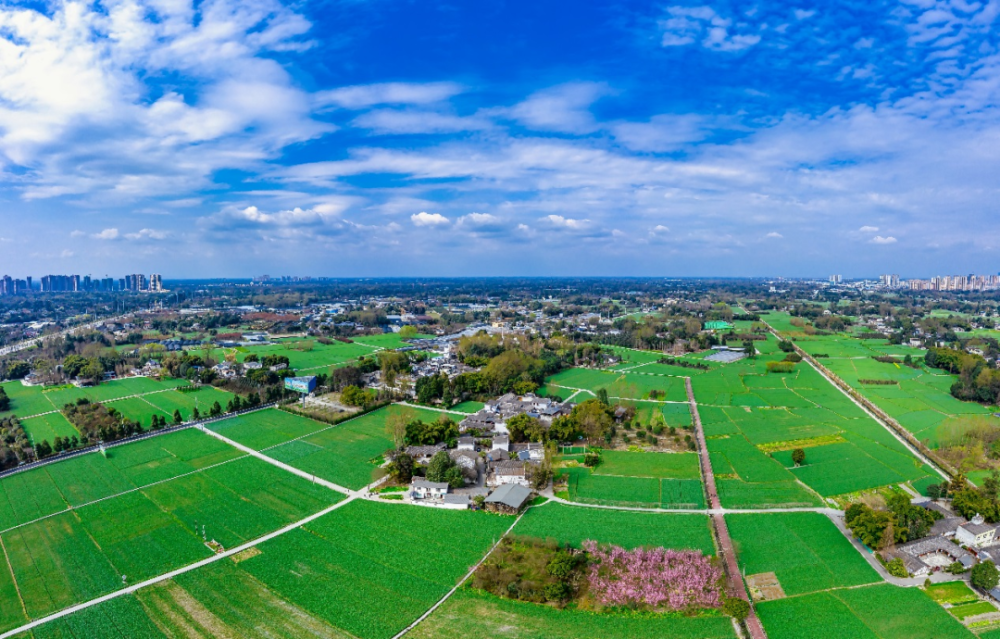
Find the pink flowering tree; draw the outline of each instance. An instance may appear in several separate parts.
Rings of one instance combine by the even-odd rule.
[[[722,602],[721,586],[723,575],[721,568],[713,564],[710,558],[696,551],[682,550],[670,550],[662,548],[626,550],[618,546],[599,546],[595,541],[585,541],[583,547],[590,555],[592,561],[587,574],[591,594],[598,603],[610,606],[665,608],[671,610],[682,610],[719,607]]]

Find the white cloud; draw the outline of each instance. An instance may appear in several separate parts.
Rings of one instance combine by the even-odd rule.
[[[859,232],[864,233],[878,232],[879,231],[879,227],[871,226],[865,225],[867,226],[862,226],[859,230]]]
[[[168,232],[154,229],[144,228],[140,230],[141,231],[126,234],[125,237],[132,240],[142,240],[146,239],[157,240],[162,240],[167,238],[169,234]]]
[[[620,122],[609,127],[617,141],[632,150],[662,152],[676,149],[687,143],[703,140],[710,132],[708,118],[698,115],[687,114],[683,115],[656,115],[648,122]]]
[[[430,226],[437,226],[449,224],[449,219],[443,215],[438,213],[434,213],[420,212],[420,213],[411,215],[411,220],[413,224],[419,227]]]
[[[885,237],[880,236],[876,236],[870,240],[871,243],[878,244],[892,244],[897,242],[896,238],[891,236]]]
[[[463,117],[451,114],[428,111],[381,109],[362,114],[351,122],[354,127],[368,129],[381,134],[437,134],[467,131],[487,130],[494,126],[490,119],[477,115]]]
[[[770,232],[765,235],[765,239],[766,238],[780,239],[784,237],[783,235],[777,232]]]
[[[670,228],[664,225],[657,225],[650,229],[649,233],[651,236],[655,236],[665,234],[670,232]]]
[[[91,235],[92,238],[102,240],[113,240],[119,238],[119,230],[116,228],[107,228],[100,232]]]
[[[298,38],[309,29],[309,22],[276,0],[214,0],[196,6],[166,2],[113,2],[105,6],[56,0],[37,10],[10,4],[0,10],[0,167],[14,165],[31,178],[19,181],[24,199],[40,199],[73,194],[106,201],[185,193],[209,186],[212,174],[221,168],[256,168],[289,144],[311,139],[333,129],[312,119],[307,94],[294,87],[290,74],[269,55],[275,51],[301,50],[311,44]],[[162,88],[159,83],[163,77],[178,78]],[[182,95],[173,85],[184,86]],[[152,102],[149,96],[163,93]]]
[[[550,214],[543,219],[553,226],[574,230],[580,230],[588,228],[590,224],[590,219],[577,219],[567,218],[563,216],[554,214]]]
[[[499,218],[491,214],[474,212],[459,218],[459,223],[476,226],[490,225],[494,225],[500,222]]]
[[[317,108],[332,106],[355,110],[382,104],[396,104],[425,105],[444,101],[462,92],[462,86],[452,82],[433,82],[429,83],[384,83],[350,86],[317,93],[312,99]]]
[[[609,90],[603,83],[579,82],[556,86],[535,93],[509,110],[509,116],[531,129],[539,130],[572,133],[586,133],[596,129],[596,123],[589,109],[590,105],[601,97],[608,94]]]
[[[666,47],[675,46],[684,46],[699,43],[705,48],[718,51],[738,51],[751,47],[760,41],[761,37],[745,24],[734,24],[732,20],[721,16],[709,6],[693,7],[672,6],[666,9],[667,17],[657,24],[662,32],[661,45]],[[731,29],[739,32],[731,33]]]

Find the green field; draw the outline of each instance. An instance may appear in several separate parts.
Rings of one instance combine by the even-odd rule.
[[[239,347],[236,359],[242,363],[249,354],[257,354],[261,360],[268,355],[278,355],[288,357],[291,368],[301,372],[322,372],[321,369],[350,362],[361,356],[368,356],[374,353],[379,347],[375,345],[364,345],[360,343],[347,343],[335,341],[328,345],[320,343],[314,339],[298,338],[291,338],[272,345]]]
[[[565,389],[583,389],[595,394],[598,389],[606,389],[610,397],[632,399],[647,399],[651,390],[663,391],[666,396],[659,398],[668,401],[682,402],[687,400],[683,378],[676,377],[665,377],[577,368],[570,368],[546,379],[548,384],[562,387],[559,394],[567,398],[572,392]]]
[[[704,493],[700,479],[661,479],[653,477],[630,477],[592,474],[589,468],[569,468],[560,471],[567,476],[570,500],[581,503],[601,505],[614,505],[628,507],[697,509],[705,507]]]
[[[514,529],[513,534],[544,539],[552,539],[578,547],[587,540],[613,544],[628,548],[644,546],[699,550],[708,555],[714,555],[715,551],[708,517],[700,514],[663,514],[569,506],[552,502],[531,508]]]
[[[471,401],[472,400],[462,402],[451,407],[450,410],[473,414],[484,408],[485,404],[481,402]]]
[[[21,423],[31,442],[36,443],[47,441],[51,444],[57,436],[65,438],[75,436],[79,437],[80,433],[61,413],[52,413],[36,417],[22,420]]]
[[[360,489],[373,481],[372,474],[378,467],[371,462],[394,445],[385,432],[385,423],[388,415],[398,412],[406,412],[425,421],[435,421],[441,414],[437,412],[390,406],[333,426],[274,409],[247,414],[211,424],[210,428],[242,444],[258,450],[266,450],[269,456],[299,469],[352,489]]]
[[[144,377],[135,377],[105,382],[95,387],[77,388],[72,386],[64,387],[45,387],[37,386],[27,387],[19,382],[7,382],[1,385],[11,400],[10,410],[0,413],[0,417],[15,414],[23,418],[59,410],[67,403],[74,402],[78,399],[85,398],[95,402],[109,402],[126,397],[171,389],[180,386],[188,385],[188,381],[171,379],[160,382]]]
[[[602,455],[602,460],[600,465],[594,469],[594,474],[601,475],[609,475],[681,479],[700,479],[698,455],[694,453],[621,452],[617,451],[604,451]]]
[[[214,402],[218,402],[223,409],[232,398],[234,394],[211,387],[202,387],[199,391],[191,392],[169,391],[144,395],[141,399],[160,411],[169,418],[172,418],[174,412],[179,410],[184,421],[188,421],[192,419],[193,410],[196,406],[202,415],[207,415]],[[115,403],[109,405],[117,408]]]
[[[819,513],[770,513],[766,514],[731,514],[726,516],[727,525],[736,546],[741,570],[745,575],[774,572],[787,596],[800,595],[836,587],[856,586],[880,581],[880,577],[829,519]]]
[[[885,584],[860,588],[820,592],[804,596],[762,602],[757,605],[757,612],[770,639],[826,639],[832,636],[853,639],[959,639],[963,638],[974,639],[974,635],[919,589],[898,587]]]
[[[103,458],[96,454],[83,457],[106,473],[93,484],[79,477],[79,489],[69,497],[86,501],[109,490],[109,478],[117,479],[126,492],[11,529],[0,534],[10,565],[2,567],[13,574],[29,617],[36,618],[122,587],[122,574],[134,583],[212,555],[201,535],[228,548],[295,521],[341,499],[342,495],[316,485],[255,458],[243,457],[137,490],[128,490],[123,476],[99,465]]]
[[[460,589],[440,608],[407,635],[416,639],[476,639],[492,637],[515,639],[647,639],[661,638],[678,639],[728,639],[736,636],[729,618],[721,616],[705,617],[668,617],[595,614],[583,611],[560,610],[549,606],[507,600],[469,589]]]
[[[929,585],[924,591],[935,601],[942,604],[956,604],[971,603],[979,601],[978,595],[963,581],[955,581]]]

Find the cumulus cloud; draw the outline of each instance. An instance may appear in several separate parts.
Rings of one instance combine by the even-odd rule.
[[[116,228],[108,228],[96,233],[91,235],[92,239],[105,240],[113,240],[119,238],[119,230]]]
[[[876,236],[870,240],[871,243],[878,244],[892,244],[897,242],[896,238],[892,236],[882,237],[884,236]]]
[[[783,235],[777,232],[770,232],[765,235],[765,238],[780,239],[784,237]]]
[[[136,232],[126,234],[125,237],[131,240],[162,240],[168,237],[169,233],[165,231],[146,228],[144,228]]]
[[[871,226],[865,225],[867,226],[862,226],[859,230],[859,232],[864,233],[877,232],[879,231],[879,227]]]
[[[588,228],[591,222],[589,219],[574,219],[555,214],[551,214],[542,219],[548,222],[552,227],[563,228],[573,230],[582,230]]]
[[[442,214],[436,213],[421,212],[416,214],[411,215],[411,220],[414,225],[420,227],[432,227],[446,225],[451,221]]]
[[[654,236],[662,235],[670,232],[670,228],[666,226],[662,225],[656,225],[649,230],[649,235]]]

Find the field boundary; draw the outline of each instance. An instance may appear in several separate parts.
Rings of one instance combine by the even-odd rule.
[[[352,494],[343,500],[296,522],[230,549],[175,570],[121,589],[94,599],[69,607],[0,634],[0,639],[8,639],[37,627],[111,600],[133,593],[143,588],[154,585],[230,557],[246,550],[297,529],[320,518],[358,498],[359,494]]]
[[[124,445],[210,423],[275,407],[278,403],[268,403],[263,405],[194,422],[187,422],[179,425],[156,430],[151,430],[126,438],[103,444],[105,449]],[[79,456],[96,452],[100,450],[101,444],[95,444],[86,447],[62,452],[47,458],[0,472],[0,479]]]
[[[413,622],[393,637],[392,639],[399,639],[415,628],[419,624],[426,619],[450,598],[474,573],[485,561],[492,553],[501,542],[514,528],[521,519],[525,513],[535,506],[524,510],[515,520],[507,530],[469,571],[459,580],[457,584],[436,603]]]

